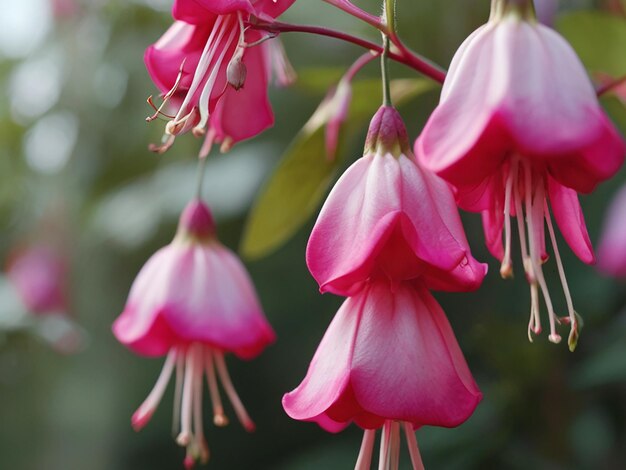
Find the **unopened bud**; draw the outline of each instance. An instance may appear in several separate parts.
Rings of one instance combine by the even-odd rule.
[[[238,47],[235,52],[228,65],[226,73],[228,83],[236,90],[238,90],[244,86],[247,74],[247,69],[243,61],[243,57],[244,47]]]

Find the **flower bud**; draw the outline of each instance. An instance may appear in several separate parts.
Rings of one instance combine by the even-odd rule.
[[[246,79],[247,71],[246,65],[243,63],[243,59],[244,47],[238,47],[229,63],[227,67],[227,81],[236,91],[243,87]]]

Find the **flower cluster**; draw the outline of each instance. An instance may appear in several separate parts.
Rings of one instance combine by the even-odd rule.
[[[595,90],[574,50],[557,33],[537,21],[532,0],[492,0],[491,18],[460,46],[445,77],[440,101],[412,149],[402,118],[391,105],[387,60],[391,58],[442,82],[444,72],[414,54],[397,37],[393,2],[386,1],[382,19],[370,15],[346,0],[325,0],[383,32],[382,47],[339,31],[280,23],[274,20],[296,0],[174,0],[174,24],[145,54],[145,63],[163,101],[149,119],[167,118],[163,141],[151,149],[161,153],[171,147],[176,136],[189,132],[205,139],[199,154],[203,163],[215,142],[224,150],[271,127],[273,116],[267,89],[273,73],[283,85],[294,76],[276,35],[282,31],[313,32],[346,40],[367,48],[322,103],[310,122],[325,125],[326,164],[336,159],[341,128],[348,118],[355,73],[379,55],[382,60],[384,103],[371,120],[363,157],[354,162],[336,183],[319,214],[307,245],[306,262],[321,291],[347,297],[326,332],[300,385],[282,398],[285,411],[294,419],[314,422],[329,432],[337,432],[354,423],[365,430],[356,469],[370,469],[376,430],[383,428],[379,469],[398,469],[401,430],[405,433],[414,469],[423,468],[414,430],[424,425],[454,427],[468,419],[482,398],[447,319],[431,291],[467,292],[478,289],[488,269],[472,257],[457,208],[481,213],[487,248],[501,262],[500,275],[513,277],[513,217],[516,221],[523,270],[530,287],[531,303],[528,336],[541,333],[540,300],[542,296],[548,313],[550,342],[561,342],[557,324],[569,324],[569,349],[577,345],[581,322],[574,308],[557,244],[553,218],[568,245],[583,262],[592,263],[595,258],[578,198],[618,172],[626,152],[625,142],[600,106]],[[174,241],[154,255],[141,270],[113,330],[119,340],[141,356],[168,356],[154,389],[132,417],[132,425],[139,430],[151,417],[176,369],[175,422],[178,443],[187,448],[186,467],[209,460],[202,420],[202,382],[206,375],[216,426],[227,424],[218,386],[219,379],[242,425],[250,431],[254,426],[232,385],[223,356],[230,351],[244,360],[257,356],[275,337],[264,316],[249,278],[237,257],[217,241],[213,219],[207,206],[197,198],[184,209]],[[569,312],[559,318],[542,267],[553,252]],[[621,242],[624,223],[610,223],[601,250],[605,270],[623,275],[623,262],[603,255]],[[552,23],[555,2],[544,2],[545,23]]]
[[[289,83],[292,78],[292,72],[280,44],[266,33],[250,29],[247,25],[251,17],[276,18],[296,0],[175,0],[172,12],[175,22],[157,42],[146,50],[145,61],[149,74],[162,93],[163,103],[148,120],[164,115],[169,119],[161,145],[153,146],[153,150],[162,153],[172,145],[176,136],[191,131],[197,136],[206,136],[201,155],[206,157],[213,143],[221,143],[223,152],[239,141],[255,136],[273,124],[273,115],[267,94],[268,83],[274,69],[280,83]]]
[[[415,146],[416,154],[423,164],[453,185],[459,206],[467,210],[482,213],[486,242],[492,254],[502,262],[501,276],[512,277],[512,216],[517,219],[522,261],[531,294],[531,310],[528,331],[529,338],[541,332],[539,290],[542,294],[548,312],[550,341],[558,343],[561,339],[556,327],[561,321],[570,325],[569,346],[573,350],[578,339],[579,319],[575,311],[556,242],[552,216],[572,250],[583,262],[593,263],[594,256],[577,194],[591,192],[598,183],[612,176],[622,164],[626,148],[623,140],[598,103],[595,91],[580,61],[568,43],[553,30],[535,21],[531,2],[495,1],[490,21],[470,35],[454,56],[442,90],[440,103],[431,116]],[[546,225],[564,291],[568,313],[563,319],[557,316],[541,266],[548,258],[545,229]]]
[[[466,291],[476,289],[486,273],[486,266],[477,262],[471,255],[451,193],[445,182],[421,168],[410,150],[406,130],[398,112],[390,106],[382,106],[372,119],[363,156],[348,169],[336,184],[323,207],[310,237],[307,249],[307,263],[321,290],[348,297],[329,327],[312,361],[305,379],[296,389],[283,397],[283,407],[295,419],[316,422],[325,429],[336,432],[353,422],[366,430],[357,468],[369,468],[374,440],[373,430],[384,427],[381,462],[392,462],[390,468],[397,468],[400,426],[405,429],[414,466],[418,469],[419,454],[413,429],[424,425],[457,426],[470,416],[482,396],[472,377],[444,313],[428,290]]]

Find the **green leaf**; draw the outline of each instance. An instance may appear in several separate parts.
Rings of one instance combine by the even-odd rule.
[[[587,68],[592,72],[603,72],[616,77],[626,75],[626,20],[618,16],[599,12],[584,11],[562,15],[557,22],[557,28],[561,33],[572,45]]]
[[[325,140],[325,123],[314,115],[297,135],[284,155],[257,200],[248,219],[241,246],[242,255],[250,259],[256,259],[268,254],[282,245],[304,224],[320,205],[342,162],[347,142],[364,127],[380,105],[381,99],[380,79],[356,81],[352,86],[352,100],[345,125],[340,132],[337,158],[333,160],[326,159]],[[434,88],[435,84],[424,79],[403,79],[392,81],[392,97],[395,104],[400,105],[422,93]]]

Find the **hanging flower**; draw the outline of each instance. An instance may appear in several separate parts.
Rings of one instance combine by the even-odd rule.
[[[254,425],[242,404],[233,386],[225,365],[224,354],[230,352],[243,359],[253,358],[276,338],[263,314],[250,279],[239,259],[216,239],[213,219],[206,205],[197,199],[188,205],[181,216],[179,228],[174,241],[154,254],[139,273],[132,287],[124,310],[113,326],[113,331],[118,340],[140,355],[151,356],[167,355],[166,362],[153,390],[132,417],[133,427],[138,431],[148,422],[159,403],[172,373],[176,368],[175,425],[181,428],[176,442],[187,448],[185,464],[189,469],[197,459],[205,463],[209,456],[202,423],[202,380],[206,374],[213,408],[214,423],[220,427],[227,424],[218,388],[218,377],[231,402],[238,418],[247,430],[254,430]]]
[[[213,143],[222,143],[222,151],[227,150],[236,142],[255,136],[273,124],[273,115],[267,93],[267,88],[273,65],[282,65],[283,70],[279,71],[279,80],[287,82],[293,74],[280,45],[269,46],[264,41],[270,37],[265,33],[248,29],[247,23],[251,15],[264,18],[275,18],[296,0],[216,1],[176,0],[173,9],[173,16],[177,20],[157,42],[146,50],[145,62],[152,79],[163,94],[163,103],[149,121],[163,114],[169,118],[162,144],[152,149],[164,153],[173,143],[175,136],[192,130],[195,136],[207,135],[201,154],[205,156]]]
[[[576,193],[592,191],[598,183],[612,176],[623,162],[625,150],[624,141],[599,105],[594,89],[579,59],[566,41],[551,29],[535,21],[531,1],[494,0],[490,21],[473,33],[461,46],[453,59],[442,92],[440,102],[414,146],[419,160],[454,186],[458,204],[464,209],[482,213],[487,244],[491,252],[502,261],[501,273],[504,278],[512,276],[511,245],[511,217],[516,217],[525,272],[531,288],[531,316],[529,324],[529,338],[541,331],[539,315],[539,290],[541,290],[549,315],[550,341],[557,343],[562,340],[555,327],[559,321],[570,324],[569,346],[574,349],[578,336],[578,319],[571,299],[556,243],[552,220],[553,215],[567,243],[583,262],[592,263],[594,256]],[[545,226],[547,226],[568,306],[568,317],[557,319],[541,266],[548,258],[545,239]]]
[[[412,430],[423,425],[452,427],[461,424],[472,414],[482,396],[473,379],[443,311],[421,281],[402,282],[391,285],[386,278],[371,279],[360,292],[346,300],[329,327],[314,356],[305,379],[296,389],[283,397],[283,405],[288,415],[295,419],[316,422],[326,430],[337,432],[352,422],[367,430],[372,430],[398,422],[406,425],[415,439]],[[374,438],[370,436],[368,443],[370,456]]]
[[[382,270],[391,279],[399,281],[420,277],[430,289],[457,291],[473,290],[479,286],[486,272],[486,266],[479,263],[472,257],[452,194],[446,183],[420,167],[409,148],[405,127],[397,110],[383,105],[372,119],[363,157],[356,161],[341,177],[331,192],[321,211],[310,237],[306,256],[309,269],[320,285],[321,291],[347,296],[354,295],[369,278],[373,270]]]

